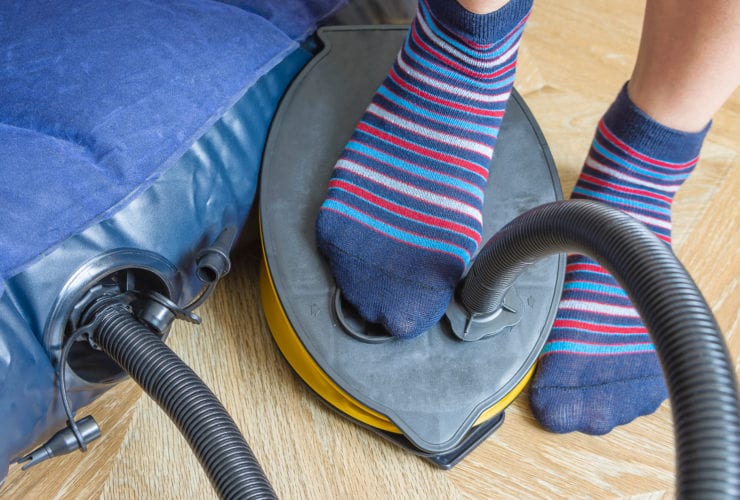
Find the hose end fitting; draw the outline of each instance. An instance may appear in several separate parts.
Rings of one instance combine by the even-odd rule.
[[[86,416],[75,423],[83,442],[78,442],[78,439],[73,430],[70,426],[63,428],[55,434],[44,444],[30,453],[15,460],[15,463],[27,462],[22,466],[22,470],[26,470],[31,467],[47,459],[67,454],[79,449],[85,451],[86,445],[93,441],[101,436],[101,430],[92,416]]]
[[[482,313],[468,310],[458,297],[452,300],[445,314],[453,334],[459,339],[468,342],[481,340],[509,330],[521,321],[524,308],[523,302],[516,291],[515,287],[511,286],[506,291],[498,307],[491,313]]]

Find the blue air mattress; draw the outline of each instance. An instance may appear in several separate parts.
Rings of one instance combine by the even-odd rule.
[[[0,165],[4,180],[0,185],[0,422],[0,481],[6,477],[8,463],[65,425],[55,384],[54,364],[60,349],[60,326],[53,319],[60,295],[82,265],[110,251],[133,255],[172,285],[172,298],[182,306],[195,298],[203,285],[194,278],[193,255],[228,226],[242,227],[254,199],[262,149],[272,114],[288,83],[311,56],[298,45],[322,18],[333,12],[342,0],[282,0],[279,9],[269,0],[231,0],[225,3],[206,0],[9,0],[0,2]],[[73,407],[82,406],[111,386],[105,379],[93,382],[68,371]]]

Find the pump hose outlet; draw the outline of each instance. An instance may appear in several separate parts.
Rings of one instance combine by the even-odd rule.
[[[470,314],[493,312],[499,307],[506,291],[528,265],[545,256],[561,252],[578,252],[594,258],[618,280],[631,299],[651,335],[666,378],[672,408],[677,456],[677,495],[682,498],[740,498],[740,403],[733,365],[722,335],[709,307],[690,276],[667,245],[642,224],[627,214],[597,202],[574,200],[543,205],[520,215],[490,239],[481,251],[459,292],[459,299]]]
[[[95,313],[98,322],[94,332],[93,339],[103,351],[116,361],[171,418],[185,437],[207,474],[214,488],[222,498],[276,498],[271,485],[238,428],[218,399],[193,371],[155,334],[135,318],[124,304],[116,303],[104,306]]]

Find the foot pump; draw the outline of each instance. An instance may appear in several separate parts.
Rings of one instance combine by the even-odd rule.
[[[325,47],[304,69],[285,95],[272,126],[262,164],[260,218],[264,256],[261,289],[265,314],[275,341],[294,370],[323,401],[344,416],[444,468],[452,467],[502,423],[504,410],[524,388],[551,327],[562,287],[564,252],[586,253],[610,270],[627,290],[652,334],[668,380],[677,435],[679,492],[740,492],[740,413],[734,372],[721,334],[703,298],[672,252],[645,227],[620,212],[592,202],[562,202],[557,175],[542,134],[520,97],[513,93],[501,129],[484,208],[484,240],[491,238],[479,253],[445,318],[421,337],[397,342],[373,325],[366,325],[340,297],[326,264],[317,252],[312,229],[333,165],[404,40],[405,29],[376,27],[326,28],[318,32]]]

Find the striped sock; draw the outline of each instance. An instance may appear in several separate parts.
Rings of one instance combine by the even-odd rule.
[[[470,13],[453,0],[420,0],[417,15],[390,73],[377,92],[336,165],[317,222],[317,241],[343,294],[367,321],[381,324],[393,335],[404,338],[415,337],[434,325],[445,312],[456,285],[480,242],[483,193],[498,131],[513,84],[518,46],[532,0],[513,0],[492,14],[478,15]]]
[[[590,434],[603,434],[642,415],[654,412],[666,397],[663,375],[651,340],[629,298],[609,273],[589,258],[571,255],[567,262],[564,290],[552,331],[540,358],[538,370],[530,392],[531,406],[536,417],[546,429],[556,432],[581,431]],[[694,168],[706,131],[692,134],[670,129],[654,121],[636,107],[629,98],[625,87],[600,122],[588,156],[571,198],[598,200],[626,212],[645,224],[668,245],[671,241],[671,204],[675,193]]]

